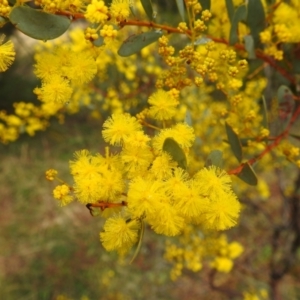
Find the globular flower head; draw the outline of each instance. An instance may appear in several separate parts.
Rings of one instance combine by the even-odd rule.
[[[93,1],[87,6],[87,9],[85,15],[86,20],[87,20],[92,23],[102,23],[108,19],[108,7],[106,6],[105,5],[104,1],[95,0],[91,0]]]
[[[127,143],[126,144],[121,153],[121,159],[126,171],[128,172],[127,174],[129,178],[146,173],[149,166],[152,163],[153,159],[153,155],[150,147],[146,145],[147,146],[140,147],[136,144],[134,143],[130,145],[131,144]]]
[[[15,58],[15,52],[13,43],[10,41],[5,42],[7,43],[3,43],[4,39],[4,35],[3,35],[1,36],[0,37],[0,72],[2,72],[6,71],[13,62]]]
[[[123,191],[125,187],[121,172],[114,168],[111,170],[105,159],[99,155],[93,156],[86,150],[75,152],[75,159],[70,162],[70,168],[75,182],[74,191],[79,201],[83,203],[93,203],[100,201],[113,202]]]
[[[202,194],[209,197],[212,193],[217,193],[221,190],[222,191],[229,192],[231,189],[231,181],[232,183],[230,176],[223,170],[217,167],[212,165],[207,168],[203,168],[195,175],[195,179],[198,181]]]
[[[151,106],[149,110],[149,115],[153,118],[159,120],[168,120],[172,118],[176,113],[176,109],[179,103],[177,99],[174,96],[167,92],[163,90],[158,90],[153,94],[149,97],[148,102]]]
[[[132,117],[129,114],[125,113],[123,114],[114,114],[108,119],[104,122],[103,127],[104,128],[102,132],[104,140],[112,145],[119,145],[125,142],[128,137],[135,134],[139,131],[141,130],[141,125],[137,122],[136,118]]]
[[[154,176],[153,177],[157,179],[164,180],[171,177],[173,173],[173,168],[176,168],[177,164],[177,163],[172,160],[171,156],[167,153],[163,152],[162,154],[155,158],[155,159],[152,164],[150,171],[150,174]]]
[[[165,193],[162,182],[156,181],[150,179],[138,177],[131,181],[128,192],[128,209],[131,214],[136,217],[141,217],[149,215],[153,215],[158,210],[161,200],[165,197]]]
[[[57,170],[53,169],[50,169],[46,171],[45,175],[47,180],[52,181],[53,181],[58,173]]]
[[[129,0],[113,0],[110,7],[110,11],[112,18],[113,18],[118,22],[120,22],[128,18],[130,14],[130,9]]]
[[[72,83],[81,85],[86,83],[92,80],[95,75],[97,71],[97,66],[95,60],[89,52],[86,51],[82,52],[71,53],[69,57],[69,66],[64,68],[68,77],[71,81]]]
[[[177,210],[189,221],[199,218],[206,204],[206,198],[201,195],[201,191],[197,183],[193,180],[189,180],[183,185],[181,185],[181,189],[176,191],[178,193],[173,195],[174,199],[174,205]]]
[[[107,220],[104,225],[104,232],[100,232],[100,239],[104,248],[108,251],[112,251],[117,250],[119,254],[123,255],[126,254],[137,241],[138,237],[139,222],[135,220],[128,221],[124,218],[119,215],[108,219]]]
[[[161,234],[168,236],[175,236],[181,233],[185,224],[185,223],[184,219],[176,209],[168,203],[161,203],[158,209],[154,215],[149,215],[148,220],[151,226],[156,233]]]
[[[73,91],[68,80],[64,78],[59,75],[53,75],[50,79],[42,84],[42,86],[40,90],[39,99],[44,102],[50,102],[67,103],[70,99]]]
[[[241,206],[236,196],[233,192],[229,192],[219,191],[219,193],[211,194],[210,199],[206,198],[206,205],[204,205],[201,215],[202,222],[203,226],[209,230],[215,230],[219,231],[222,230],[226,230],[232,227],[236,226],[239,215],[240,214]]]
[[[53,194],[54,198],[60,201],[61,206],[64,206],[68,204],[74,200],[72,199],[74,199],[72,195],[70,195],[70,187],[65,184],[63,184],[58,186],[53,190]]]

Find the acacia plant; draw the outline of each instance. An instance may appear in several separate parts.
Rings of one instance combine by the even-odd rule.
[[[271,197],[272,175],[280,168],[299,175],[300,159],[299,148],[291,143],[290,136],[300,139],[292,130],[300,111],[294,104],[298,101],[300,65],[300,2],[275,0],[179,0],[166,2],[146,0],[85,1],[81,0],[0,0],[1,24],[11,22],[18,30],[31,37],[42,41],[36,45],[34,72],[41,84],[33,90],[40,104],[20,102],[14,103],[14,115],[1,111],[0,138],[3,143],[14,142],[23,132],[31,135],[48,127],[53,116],[63,121],[64,115],[77,113],[83,108],[88,108],[94,118],[106,118],[101,134],[106,144],[105,153],[92,153],[87,149],[77,150],[70,162],[70,171],[75,183],[68,183],[58,177],[58,171],[51,169],[46,172],[46,179],[60,182],[53,190],[54,197],[63,207],[74,201],[80,201],[92,214],[106,219],[99,238],[106,251],[116,251],[123,257],[133,248],[136,255],[141,246],[145,225],[159,235],[179,237],[166,242],[165,259],[172,263],[171,278],[176,280],[185,268],[198,273],[205,266],[211,270],[209,277],[211,287],[233,297],[248,299],[267,299],[269,295],[278,296],[277,283],[288,272],[295,261],[300,242],[299,203],[296,184],[281,188],[282,195],[290,207],[289,217],[282,226],[292,235],[282,253],[278,244],[281,228],[276,227],[270,243],[274,255],[270,259],[268,285],[261,287],[236,285],[234,289],[217,286],[213,281],[217,273],[228,273],[234,270],[234,260],[245,252],[244,237],[239,241],[229,240],[225,232],[235,226],[245,228],[240,219],[247,207],[260,209],[261,201]],[[15,53],[11,40],[3,44],[3,36],[0,48],[0,71],[5,71],[13,62]]]

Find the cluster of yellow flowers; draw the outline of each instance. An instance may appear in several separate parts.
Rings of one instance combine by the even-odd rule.
[[[172,280],[176,280],[181,275],[184,268],[192,271],[197,272],[203,268],[203,264],[206,260],[210,261],[210,267],[220,272],[226,273],[230,272],[233,267],[233,260],[240,256],[244,250],[242,245],[237,242],[228,243],[227,238],[224,234],[218,235],[212,235],[208,238],[204,238],[205,236],[203,232],[198,229],[196,232],[192,226],[186,226],[182,235],[179,239],[179,244],[175,244],[167,241],[164,258],[168,261],[174,264],[170,273]]]
[[[291,1],[288,3],[281,1],[276,1],[277,6],[274,12],[268,20],[268,25],[266,29],[260,33],[261,42],[265,44],[264,52],[269,55],[273,57],[277,60],[283,60],[283,51],[281,48],[282,43],[300,43],[300,21],[299,17],[300,5],[299,1]]]
[[[285,156],[288,161],[292,162],[299,167],[300,167],[300,151],[299,147],[294,146],[290,141],[286,140],[285,140],[278,146],[277,151],[284,156]]]
[[[11,6],[10,8],[9,4],[7,0],[0,0],[0,15],[4,17],[7,17],[11,10]]]
[[[268,289],[262,288],[258,290],[256,290],[254,289],[249,291],[245,291],[243,294],[243,300],[265,300],[269,299],[269,294],[267,290]]]
[[[41,7],[44,11],[54,13],[58,11],[63,11],[67,10],[73,12],[79,12],[85,8],[86,4],[87,1],[79,0],[63,0],[65,1],[57,0],[34,0],[34,4]]]
[[[214,166],[203,168],[192,176],[186,171],[178,167],[176,163],[169,154],[163,151],[164,141],[168,138],[174,139],[187,155],[190,148],[195,138],[192,128],[185,123],[179,123],[171,127],[159,130],[159,134],[153,137],[146,135],[137,119],[127,114],[113,114],[104,124],[102,133],[105,141],[114,146],[122,146],[120,154],[111,154],[108,148],[104,157],[99,154],[93,155],[87,150],[76,152],[74,160],[70,162],[70,168],[75,182],[74,186],[60,185],[54,189],[54,196],[64,205],[73,200],[73,195],[84,204],[95,204],[96,209],[100,205],[99,212],[104,208],[103,216],[109,217],[104,226],[104,233],[99,234],[103,245],[107,250],[116,250],[121,254],[126,253],[137,242],[139,229],[144,219],[156,233],[171,236],[179,235],[187,224],[196,224],[208,230],[224,230],[236,225],[240,210],[240,205],[232,189],[230,176],[224,171]],[[174,110],[173,106],[162,105],[167,101],[163,92],[158,91],[157,95],[152,95],[149,99],[150,106],[149,111],[159,120],[169,119]],[[53,179],[55,171],[47,174],[48,179]],[[152,100],[156,96],[157,102]]]

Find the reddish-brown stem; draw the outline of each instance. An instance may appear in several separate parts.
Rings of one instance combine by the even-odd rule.
[[[265,155],[268,153],[279,144],[281,140],[287,136],[291,127],[299,115],[300,113],[300,105],[294,113],[286,129],[279,135],[275,138],[273,142],[266,147],[258,156],[253,158],[242,164],[236,168],[232,170],[228,171],[228,174],[238,174],[241,172],[245,165],[247,163],[251,165],[252,165],[259,160]]]
[[[136,20],[125,20],[119,23],[120,27],[129,26],[149,27],[160,29],[166,31],[168,32],[166,33],[178,33],[182,34],[183,32],[176,28],[170,26],[158,24],[153,22],[142,21]],[[190,30],[186,30],[184,33],[188,35],[190,36],[192,34]]]
[[[109,208],[118,207],[127,206],[127,202],[125,201],[120,202],[122,203],[110,203],[102,201],[95,203],[89,203],[86,205],[89,210],[92,207],[99,208],[103,211],[104,209]]]
[[[72,19],[73,20],[82,19],[84,18],[84,14],[80,13],[74,13],[67,11],[58,11],[54,14],[59,15],[61,15],[66,16]]]

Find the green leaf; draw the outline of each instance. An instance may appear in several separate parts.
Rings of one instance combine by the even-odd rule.
[[[244,38],[245,48],[248,54],[248,59],[255,59],[256,57],[254,44],[254,40],[252,36],[250,35],[246,35],[248,36],[244,36]]]
[[[226,0],[226,6],[229,19],[232,24],[233,21],[234,12],[234,8],[233,1],[232,0]]]
[[[93,206],[89,203],[85,206],[88,208],[91,215],[91,216],[96,217],[101,215],[101,209],[99,208],[91,207]]]
[[[264,128],[268,128],[268,115],[267,111],[268,112],[265,98],[266,97],[262,96],[262,117],[263,115],[262,125]]]
[[[9,20],[1,16],[0,17],[0,28],[4,26],[8,21]]]
[[[274,111],[275,111],[277,115],[273,116],[274,119],[272,125],[271,123],[272,135],[277,135],[283,132],[286,128],[289,123],[292,116],[295,104],[294,97],[294,96],[289,87],[285,86],[286,85],[281,85],[277,91],[277,103],[272,103],[275,107]]]
[[[239,41],[238,32],[238,23],[242,21],[245,21],[247,16],[247,10],[245,5],[240,5],[236,10],[234,14],[232,23],[231,24],[229,40],[230,45],[234,45],[235,44]]]
[[[153,9],[151,0],[141,0],[141,3],[149,19],[152,20],[153,18]]]
[[[223,168],[223,159],[222,155],[223,155],[222,151],[218,150],[213,150],[209,155],[206,161],[205,166],[205,167],[209,167],[209,166],[213,165],[220,168]]]
[[[133,256],[130,262],[130,264],[132,263],[139,253],[141,248],[143,236],[144,236],[145,227],[144,222],[143,220],[140,220],[141,224],[141,228],[139,232],[139,238],[137,247]]]
[[[291,101],[294,106],[294,98],[293,94],[290,89],[290,88],[284,85],[282,85],[278,88],[277,93],[277,97],[279,105],[280,104],[287,105],[287,101],[289,104]]]
[[[136,18],[136,10],[134,6],[130,5],[129,7],[130,9],[130,13],[131,11],[132,16]]]
[[[192,127],[192,122],[193,124],[192,119],[192,117],[190,111],[188,110],[187,109],[185,119],[185,123],[186,123],[190,126]]]
[[[185,21],[185,11],[184,0],[176,0],[176,2],[179,13],[182,20],[183,21]]]
[[[93,43],[96,47],[100,47],[100,46],[104,45],[104,38],[101,36],[100,35],[98,39],[93,41]]]
[[[213,41],[209,38],[205,37],[202,37],[200,38],[196,40],[195,39],[194,45],[202,45],[206,44],[211,41]]]
[[[231,147],[233,153],[240,163],[242,159],[242,149],[241,142],[238,136],[234,131],[231,126],[226,123],[225,123],[228,140]]]
[[[202,10],[210,10],[211,5],[211,1],[209,0],[199,0],[200,4],[201,4]]]
[[[185,154],[182,149],[179,145],[174,139],[170,138],[166,138],[163,145],[163,151],[167,152],[172,158],[176,163],[177,161],[178,167],[179,167],[185,170],[187,169],[187,162]]]
[[[125,57],[132,55],[138,52],[145,47],[156,41],[163,35],[162,31],[151,31],[143,33],[132,35],[127,39],[125,40],[119,49],[118,52],[119,55]]]
[[[249,163],[245,163],[242,170],[237,176],[242,180],[248,184],[253,186],[257,185],[258,180],[256,175],[253,169]]]
[[[44,41],[54,39],[58,37],[64,33],[69,27],[71,23],[70,19],[64,16],[55,15],[47,13],[43,11],[24,6],[18,6],[14,7],[9,15],[9,18],[12,24],[19,30],[25,34],[35,39],[44,40]]]
[[[259,34],[264,30],[266,21],[265,18],[264,8],[262,4],[261,0],[248,0],[247,11],[247,18],[246,22],[250,29],[251,33],[253,37],[255,46],[257,46],[260,42]]]

